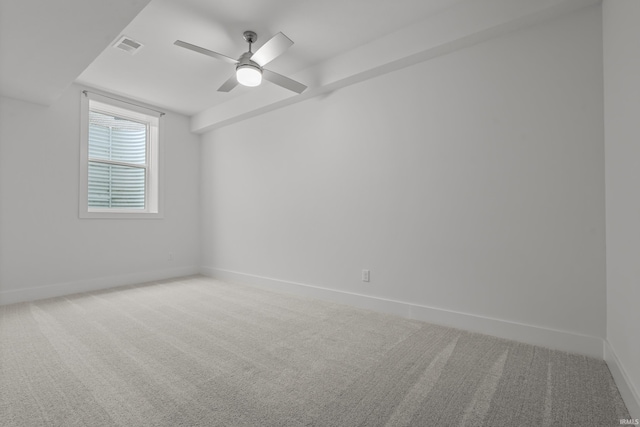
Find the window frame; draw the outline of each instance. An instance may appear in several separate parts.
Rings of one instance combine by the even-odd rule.
[[[90,92],[84,91],[81,96],[81,124],[80,153],[79,217],[83,219],[97,218],[102,219],[163,219],[163,176],[161,132],[161,121],[163,114],[152,109],[120,100]],[[90,161],[89,154],[89,110],[120,117],[145,124],[148,128],[145,176],[145,209],[138,209],[92,207],[88,206],[88,170]],[[112,164],[119,164],[115,160]]]

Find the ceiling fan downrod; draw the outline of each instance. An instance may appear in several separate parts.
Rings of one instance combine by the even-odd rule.
[[[253,31],[245,31],[243,34],[244,39],[249,43],[249,51],[251,54],[251,45],[257,41],[257,34]]]

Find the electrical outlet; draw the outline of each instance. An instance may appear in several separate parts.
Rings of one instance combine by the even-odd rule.
[[[173,252],[169,252],[168,255],[167,260],[168,262],[172,262],[174,258],[174,256]]]
[[[365,282],[369,282],[370,280],[370,271],[367,269],[363,269],[362,272],[362,281]]]

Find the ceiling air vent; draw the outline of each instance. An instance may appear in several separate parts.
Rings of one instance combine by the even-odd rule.
[[[142,44],[126,36],[122,36],[113,46],[126,52],[133,55],[144,46]]]

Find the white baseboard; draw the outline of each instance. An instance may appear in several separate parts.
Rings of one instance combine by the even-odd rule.
[[[42,286],[13,290],[0,291],[0,305],[37,300],[67,295],[82,292],[92,291],[159,280],[191,275],[199,273],[200,269],[196,266],[177,268],[110,276]]]
[[[201,267],[200,273],[220,280],[255,286],[329,301],[396,315],[404,317],[485,334],[526,343],[588,356],[603,359],[603,338],[550,329],[503,320],[463,313],[400,301],[347,292],[300,283],[293,282],[211,267]]]
[[[640,419],[640,394],[631,381],[615,352],[608,341],[605,341],[604,348],[604,357],[606,362],[613,377],[630,414],[632,419]]]

